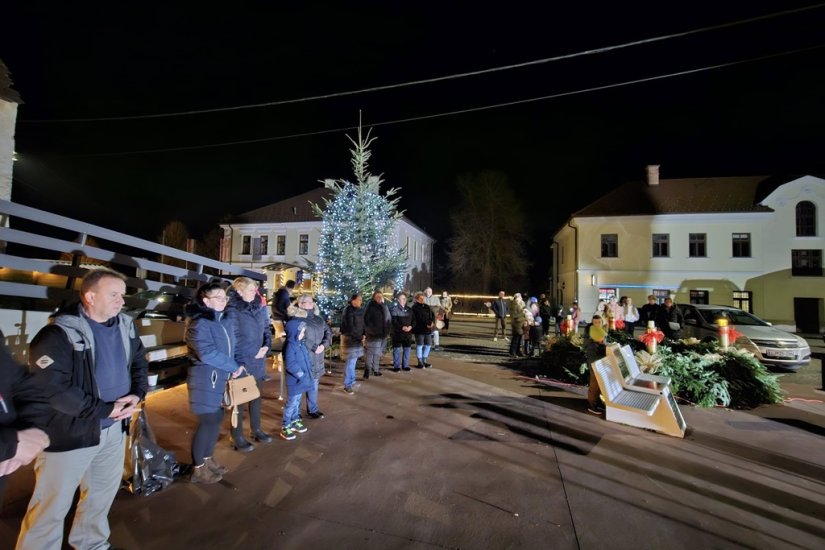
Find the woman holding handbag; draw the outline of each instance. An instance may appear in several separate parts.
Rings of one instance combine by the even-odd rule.
[[[235,361],[244,367],[249,374],[254,377],[260,394],[266,370],[266,355],[271,346],[272,338],[268,309],[262,305],[258,295],[258,283],[247,277],[236,277],[228,293],[227,311],[233,316],[236,342],[234,353]],[[260,396],[248,403],[249,419],[252,439],[269,444],[273,438],[261,429],[261,412],[262,400]],[[231,426],[230,433],[233,449],[242,452],[251,452],[255,446],[244,437],[243,412],[248,406],[244,404],[237,408],[236,425]]]
[[[243,371],[234,358],[235,329],[232,318],[224,313],[228,297],[219,283],[206,283],[199,288],[194,302],[186,308],[187,317],[185,339],[191,364],[188,370],[187,386],[191,411],[198,417],[198,424],[192,440],[192,455],[194,468],[191,478],[192,483],[217,483],[228,470],[214,461],[212,457],[224,416],[222,402],[228,379],[239,376]]]

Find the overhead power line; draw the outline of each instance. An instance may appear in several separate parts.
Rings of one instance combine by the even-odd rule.
[[[608,46],[519,63],[443,76],[340,92],[253,104],[165,113],[111,117],[56,119],[43,119],[19,120],[18,123],[65,123],[121,121],[168,118],[270,107],[388,90],[452,80],[522,68],[617,50],[720,29],[728,28],[821,8],[825,3],[812,5],[699,28],[681,32],[638,40],[616,45]]]
[[[810,47],[791,50],[735,61],[659,75],[563,92],[547,95],[445,112],[373,123],[364,125],[369,127],[390,125],[445,117],[489,110],[593,92],[704,72],[733,66],[787,56],[799,53],[825,48],[825,43]],[[357,126],[344,127],[279,136],[200,145],[106,153],[91,153],[60,156],[82,157],[87,156],[103,157],[193,150],[259,143],[334,133],[357,129]]]

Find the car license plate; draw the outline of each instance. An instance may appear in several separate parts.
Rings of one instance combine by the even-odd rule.
[[[775,349],[767,348],[765,355],[769,357],[778,358],[795,359],[796,355],[795,351],[791,350],[787,350]]]

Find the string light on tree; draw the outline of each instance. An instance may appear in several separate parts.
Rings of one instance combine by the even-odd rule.
[[[371,155],[369,147],[375,138],[364,137],[359,123],[358,141],[348,137],[354,146],[351,152],[355,183],[344,180],[323,180],[325,187],[333,192],[332,198],[326,199],[323,207],[317,204],[312,205],[314,211],[323,221],[319,249],[319,258],[314,270],[319,285],[318,302],[321,309],[328,313],[340,311],[352,293],[359,292],[368,295],[376,289],[402,289],[406,270],[406,260],[404,252],[398,248],[396,225],[402,214],[397,208],[398,201],[397,188],[392,188],[382,195],[380,191],[381,177],[368,173],[368,162]]]

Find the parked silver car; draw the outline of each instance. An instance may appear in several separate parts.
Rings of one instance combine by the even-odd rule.
[[[811,358],[811,350],[806,340],[794,334],[775,328],[769,323],[743,310],[727,306],[688,304],[678,304],[684,316],[683,337],[694,337],[700,340],[710,336],[718,338],[718,328],[717,319],[725,316],[732,327],[743,335],[736,341],[737,345],[750,351],[764,364],[794,371],[808,364]]]

